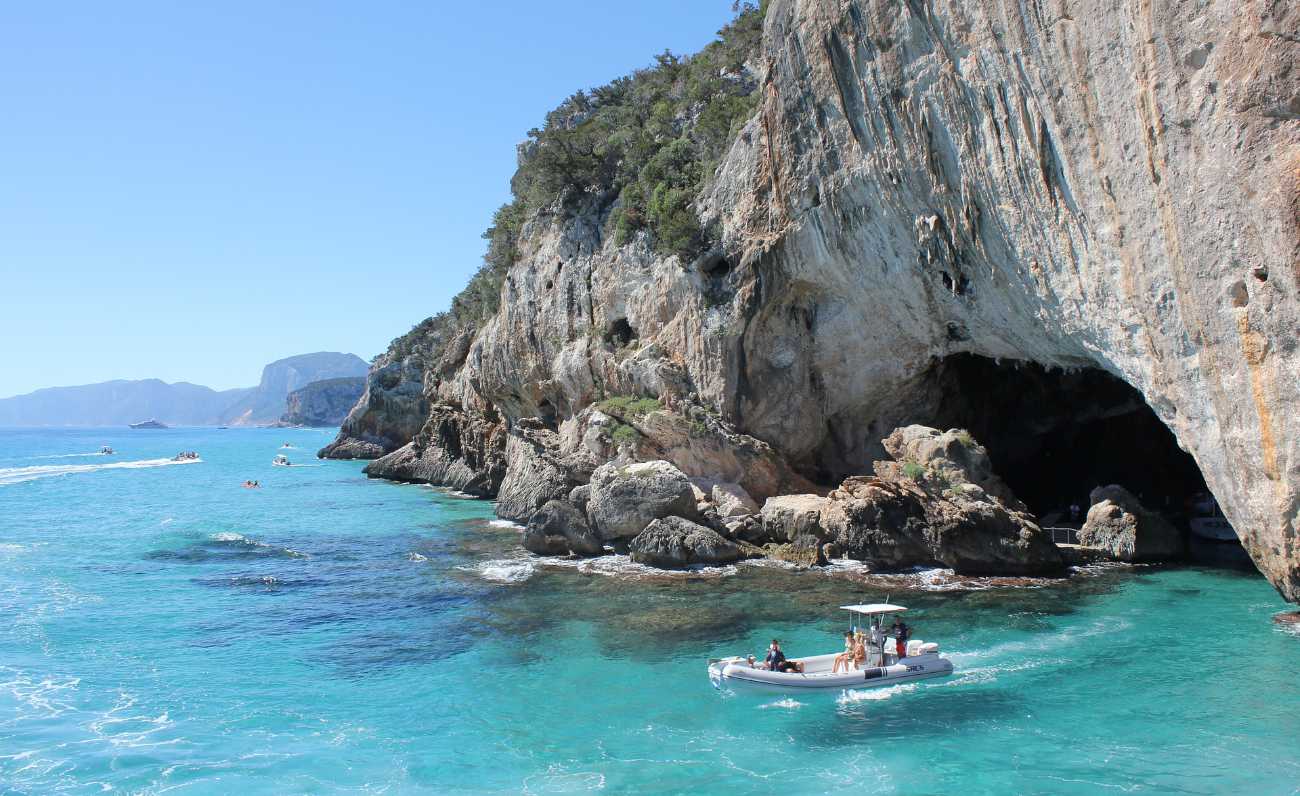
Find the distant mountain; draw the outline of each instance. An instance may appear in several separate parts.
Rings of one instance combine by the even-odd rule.
[[[0,426],[102,426],[125,425],[153,418],[168,425],[252,425],[273,423],[284,413],[286,393],[315,381],[338,377],[364,376],[369,368],[363,359],[351,354],[321,352],[286,358],[266,365],[259,386],[219,391],[186,382],[167,383],[157,379],[112,381],[80,386],[46,388],[26,394],[0,400]]]
[[[260,425],[276,422],[286,411],[286,395],[313,382],[342,377],[363,377],[368,373],[369,364],[355,355],[330,352],[319,352],[289,357],[264,366],[261,383],[247,395],[241,396],[230,404],[221,415],[221,423],[229,425]]]
[[[280,419],[280,424],[294,426],[326,427],[340,425],[364,392],[366,381],[364,377],[344,377],[313,382],[288,394],[286,401],[286,411]]]

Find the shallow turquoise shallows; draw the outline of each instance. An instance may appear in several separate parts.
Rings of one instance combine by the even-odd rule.
[[[928,793],[1295,793],[1300,783],[1300,642],[1270,620],[1286,606],[1259,576],[1199,569],[1110,570],[1062,582],[948,582],[940,572],[876,578],[844,565],[818,574],[747,565],[688,575],[656,575],[613,556],[586,563],[544,563],[518,548],[518,529],[492,520],[491,505],[431,489],[367,480],[359,463],[315,461],[324,430],[0,431],[0,757],[0,793],[162,792],[201,793],[467,792]],[[939,642],[958,668],[951,678],[875,691],[788,695],[714,690],[706,676],[707,657],[760,650],[776,634],[793,655],[835,650],[843,623],[833,605],[888,596],[909,606],[917,637]],[[200,452],[197,464],[159,462],[187,448]],[[278,452],[304,467],[271,467]],[[118,450],[112,457],[88,455],[104,444]]]

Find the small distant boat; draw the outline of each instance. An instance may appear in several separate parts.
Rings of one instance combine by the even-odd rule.
[[[1232,526],[1224,516],[1215,498],[1211,495],[1204,493],[1193,498],[1190,503],[1189,529],[1192,534],[1202,539],[1218,542],[1238,542],[1239,538]]]
[[[172,461],[178,462],[187,461],[195,461],[199,460],[199,454],[194,451],[183,451],[172,457]]]
[[[109,446],[103,446],[100,451],[100,454],[105,455],[114,455],[115,453],[114,449]]]
[[[935,643],[912,640],[907,642],[904,657],[896,655],[896,640],[882,636],[879,644],[868,649],[867,666],[832,672],[836,653],[789,659],[802,664],[803,672],[778,672],[761,668],[748,657],[736,656],[708,661],[708,674],[714,686],[740,684],[790,690],[839,688],[844,689],[873,688],[950,675],[954,668],[951,661],[938,655],[939,646]],[[885,603],[840,606],[842,610],[863,618],[861,626],[866,626],[869,619],[883,626],[884,617],[906,611],[905,607]]]
[[[295,447],[288,442],[286,442],[282,444],[281,448],[284,449],[292,449]]]
[[[150,419],[136,423],[129,424],[130,429],[166,429],[170,427],[154,419]]]
[[[281,454],[276,456],[273,461],[272,464],[276,466],[292,466],[289,460],[285,455]]]

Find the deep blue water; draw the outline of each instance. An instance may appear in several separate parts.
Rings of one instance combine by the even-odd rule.
[[[749,565],[693,575],[653,575],[614,556],[581,565],[544,563],[519,549],[517,528],[492,523],[491,505],[436,490],[367,480],[359,463],[314,461],[327,431],[182,429],[138,432],[115,430],[0,431],[0,659],[0,793],[586,792],[1098,793],[1296,793],[1300,782],[1300,639],[1270,622],[1285,605],[1259,576],[1202,569],[1113,570],[1056,582],[949,582],[941,572],[877,578],[850,568],[807,574]],[[909,606],[918,637],[938,641],[958,666],[952,678],[876,691],[794,696],[716,691],[704,676],[707,657],[759,650],[776,634],[793,654],[834,650],[842,624],[834,605],[887,595]],[[181,465],[157,463],[183,449],[198,450],[203,461]],[[275,468],[270,463],[286,439],[290,459],[310,467]],[[113,457],[81,456],[107,443],[119,451]]]

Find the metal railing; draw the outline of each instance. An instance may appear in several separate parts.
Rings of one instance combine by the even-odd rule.
[[[1049,533],[1051,539],[1054,544],[1068,544],[1075,545],[1079,544],[1079,529],[1067,527],[1049,527],[1043,529]]]

